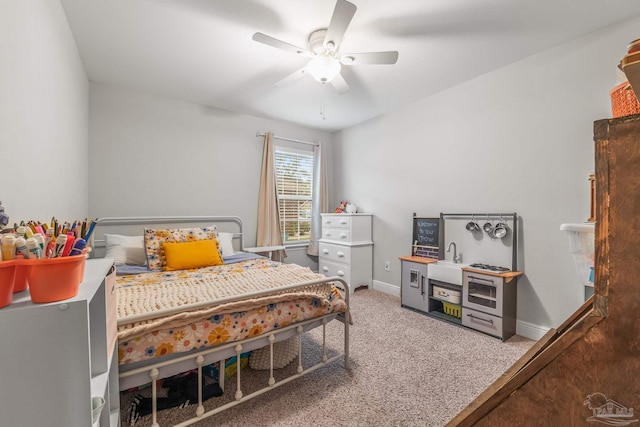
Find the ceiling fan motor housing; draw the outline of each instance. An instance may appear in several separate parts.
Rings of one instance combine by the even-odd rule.
[[[328,41],[326,46],[325,43],[325,36],[327,31],[326,27],[322,29],[319,29],[312,32],[309,37],[309,48],[314,54],[319,55],[324,54],[335,53],[336,46],[332,41]]]

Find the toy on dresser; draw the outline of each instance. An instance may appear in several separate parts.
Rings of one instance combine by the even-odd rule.
[[[348,201],[344,200],[346,201],[341,201],[339,206],[335,209],[334,213],[357,213],[358,207],[354,204],[350,204]]]

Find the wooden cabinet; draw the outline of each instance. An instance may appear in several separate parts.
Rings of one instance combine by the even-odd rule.
[[[99,259],[86,261],[84,277],[77,296],[58,302],[43,304],[35,304],[31,302],[28,290],[15,294],[12,304],[0,309],[0,335],[3,340],[0,369],[0,426],[58,426],[73,427],[102,426],[119,426],[119,402],[116,328],[115,272],[112,259]],[[105,403],[95,422],[92,422],[92,397],[103,398]]]
[[[322,214],[322,237],[319,241],[319,272],[327,276],[338,276],[344,279],[350,286],[350,292],[361,286],[372,286],[372,259],[373,255],[372,226],[372,214]]]

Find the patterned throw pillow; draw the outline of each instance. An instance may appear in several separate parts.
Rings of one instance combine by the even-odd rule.
[[[213,225],[208,227],[204,227],[167,229],[157,229],[145,228],[144,233],[145,247],[148,266],[149,270],[162,270],[165,262],[162,247],[162,243],[169,242],[184,242],[211,239],[209,240],[216,240],[217,227]]]

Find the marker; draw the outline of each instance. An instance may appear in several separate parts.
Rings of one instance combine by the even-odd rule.
[[[50,253],[50,258],[53,258],[61,256],[63,251],[66,244],[67,237],[66,234],[60,234],[56,239],[54,248],[51,254]]]
[[[92,220],[86,235],[84,237],[85,241],[89,242],[90,240],[91,235],[94,229],[97,222],[97,220],[95,221]]]
[[[15,236],[12,234],[6,234],[2,236],[2,257],[4,261],[15,259]]]
[[[69,254],[69,256],[71,256],[80,255],[86,246],[86,240],[82,238],[77,238],[79,239],[76,239],[73,245],[73,247]]]
[[[29,258],[29,254],[28,249],[26,244],[26,240],[22,237],[19,237],[15,239],[15,247],[16,253],[22,254],[25,260]]]
[[[61,256],[65,257],[68,256],[73,246],[73,245],[75,238],[70,232],[67,236],[64,248],[63,249]]]
[[[25,237],[26,235],[27,226],[21,225],[16,228],[16,238]]]
[[[55,246],[56,238],[54,237],[47,245],[44,253],[46,258],[53,258],[55,255]]]
[[[44,252],[45,247],[44,242],[44,237],[42,234],[38,233],[37,233],[32,237],[35,239],[39,246],[41,251]]]
[[[28,252],[27,254],[29,259],[38,259],[42,257],[42,250],[39,244],[36,239],[37,238],[31,237],[26,240],[26,245]]]
[[[46,232],[44,245],[45,255],[48,258],[53,250],[53,246],[55,243],[54,228],[52,227],[48,228]]]

